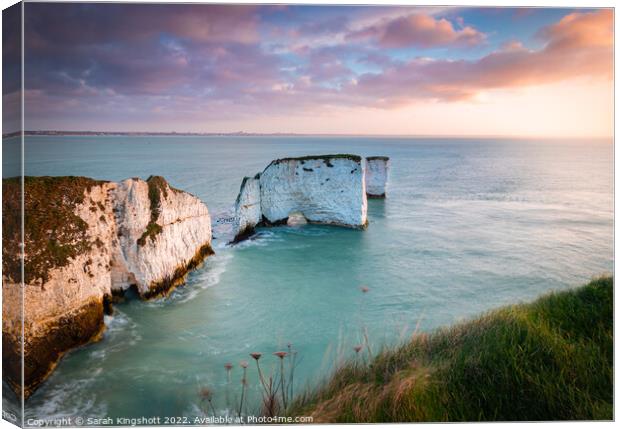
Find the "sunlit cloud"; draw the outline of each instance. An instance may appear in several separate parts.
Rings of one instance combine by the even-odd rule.
[[[540,101],[534,94],[565,100],[565,94],[555,93],[568,82],[590,82],[599,91],[613,86],[613,12],[609,10],[534,10],[524,15],[521,9],[503,9],[497,13],[514,15],[500,31],[492,25],[497,16],[486,10],[351,7],[179,5],[59,4],[28,3],[26,13],[26,103],[29,129],[141,129],[191,131],[285,131],[291,126],[281,118],[296,118],[295,132],[378,132],[371,118],[354,127],[355,120],[364,117],[403,118],[395,112],[427,110],[438,116],[434,122],[455,121],[455,106],[479,111],[480,119],[470,118],[463,132],[475,127],[485,134],[485,105],[508,112],[520,93]],[[568,113],[560,108],[540,132],[563,134]],[[609,134],[612,128],[597,121],[582,126],[592,134]],[[386,133],[413,132],[404,118],[401,125],[391,120]],[[4,102],[17,99],[17,87],[6,82]],[[535,17],[540,23],[524,37],[523,23]],[[512,127],[504,123],[506,134],[519,134],[517,121]],[[586,90],[579,92],[579,104],[588,103]],[[591,102],[603,99],[598,92]]]
[[[388,108],[390,103],[400,105],[416,98],[436,98],[448,101],[474,98],[481,90],[552,83],[572,78],[587,76],[609,80],[612,78],[613,44],[613,18],[611,12],[606,10],[592,13],[575,13],[564,18],[558,23],[542,29],[539,35],[545,39],[545,47],[537,51],[530,51],[517,42],[513,41],[505,45],[499,50],[474,61],[461,60],[457,61],[441,59],[415,59],[405,64],[388,69],[381,73],[362,76],[355,88],[361,94],[375,98]]]
[[[470,26],[466,26],[461,22],[462,28],[456,29],[451,22],[444,18],[438,18],[418,13],[389,20],[385,20],[378,24],[370,26],[354,32],[348,35],[347,40],[375,40],[382,46],[391,48],[414,47],[428,48],[453,44],[462,45],[471,45],[481,43],[485,38],[484,34]]]

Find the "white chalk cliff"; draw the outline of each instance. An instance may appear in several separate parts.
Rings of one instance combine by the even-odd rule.
[[[129,179],[120,183],[97,181],[85,178],[59,177],[55,178],[26,178],[25,272],[24,287],[20,285],[18,245],[19,237],[12,222],[2,230],[6,237],[3,247],[3,336],[9,355],[3,362],[5,378],[16,391],[21,391],[21,376],[18,371],[22,292],[24,303],[24,395],[29,396],[52,370],[63,353],[74,347],[96,339],[103,330],[103,315],[112,295],[135,285],[142,298],[164,294],[183,281],[185,274],[211,252],[211,221],[207,207],[196,196],[171,188],[162,177],[153,177],[148,180]],[[3,200],[3,210],[12,214],[17,198]],[[3,181],[3,188],[16,195],[17,182]]]
[[[385,198],[386,194],[388,179],[390,162],[388,157],[380,156],[366,157],[366,166],[365,179],[367,196],[371,198]]]
[[[260,173],[253,177],[245,177],[242,182],[238,196],[235,205],[235,214],[233,226],[233,230],[235,235],[235,241],[241,240],[252,234],[254,229],[262,220],[260,188]]]
[[[309,222],[337,225],[361,229],[367,225],[367,204],[363,165],[359,156],[353,155],[326,155],[295,158],[286,158],[272,161],[257,178],[243,182],[235,209],[235,226],[234,231],[237,241],[248,235],[254,227],[260,224],[278,224],[285,223],[291,214],[301,214]],[[260,201],[260,213],[255,207]],[[257,187],[261,194],[257,196]]]
[[[308,221],[352,227],[364,227],[367,222],[367,208],[363,170],[360,158],[352,155],[348,156],[332,156],[293,158],[288,158],[274,161],[265,169],[260,178],[261,202],[261,211],[266,220],[271,223],[285,222],[290,213],[300,212]]]
[[[140,180],[129,179],[119,183],[115,191],[116,223],[120,232],[118,251],[114,266],[114,279],[111,289],[124,289],[135,284],[142,297],[165,291],[184,274],[184,267],[196,258],[200,258],[201,249],[211,244],[211,221],[207,207],[197,198],[185,192],[172,188],[161,178],[151,178],[148,182],[159,181],[157,185]],[[156,213],[149,198],[153,193],[159,195]],[[148,234],[149,228],[153,229],[153,233]]]

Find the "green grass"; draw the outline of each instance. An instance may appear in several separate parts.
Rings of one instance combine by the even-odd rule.
[[[162,226],[155,222],[151,221],[147,226],[144,232],[141,236],[137,241],[137,244],[142,247],[146,245],[148,239],[154,240],[157,235],[163,231]]]
[[[137,244],[142,248],[146,243],[149,238],[153,241],[158,234],[162,232],[162,226],[157,223],[161,209],[161,198],[167,198],[169,189],[175,193],[182,192],[170,186],[164,178],[160,176],[150,176],[146,181],[148,186],[148,195],[150,203],[150,208],[151,214],[149,224],[147,224],[145,231],[137,241]]]
[[[24,181],[24,227],[26,256],[25,260],[24,281],[29,284],[39,280],[46,282],[49,272],[52,268],[66,266],[70,259],[89,251],[93,244],[86,233],[88,228],[86,222],[74,213],[76,206],[84,202],[85,194],[91,187],[100,185],[106,182],[82,177],[67,176],[61,177],[35,177],[25,176]],[[3,274],[15,281],[20,281],[21,262],[19,251],[21,224],[21,187],[19,178],[10,178],[2,180],[3,192]],[[91,200],[91,210],[96,211],[96,204]]]
[[[276,165],[283,162],[294,161],[300,161],[302,165],[307,161],[321,160],[329,167],[333,167],[330,161],[336,159],[348,159],[358,163],[362,162],[361,161],[361,157],[357,155],[349,154],[329,154],[327,155],[311,155],[299,157],[290,157],[273,160],[265,170],[271,165]]]
[[[298,398],[291,411],[294,415],[313,415],[316,422],[486,421],[545,420],[609,420],[613,418],[613,278],[603,276],[578,289],[547,295],[532,303],[505,307],[488,313],[474,320],[439,330],[431,334],[417,334],[407,344],[380,352],[368,365],[353,361],[344,364],[324,383]]]

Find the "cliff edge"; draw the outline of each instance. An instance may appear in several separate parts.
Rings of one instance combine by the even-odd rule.
[[[531,303],[512,305],[488,312],[474,319],[428,333],[417,333],[401,345],[385,348],[371,357],[367,346],[355,356],[339,365],[331,375],[315,387],[301,394],[288,411],[289,415],[313,416],[315,423],[358,423],[515,421],[613,420],[614,415],[614,385],[613,322],[614,286],[612,277],[601,277],[579,288],[548,294]]]
[[[18,178],[3,180],[3,297],[3,365],[6,382],[20,395],[22,389],[20,347],[22,319],[24,324],[24,394],[27,398],[51,372],[62,355],[70,349],[97,339],[104,329],[103,317],[113,295],[134,286],[143,299],[164,294],[182,282],[186,273],[211,253],[211,223],[208,209],[197,197],[171,187],[162,177],[153,176],[146,181],[134,178],[118,183],[79,177],[24,177],[24,284],[22,293],[21,279],[20,236],[20,186]]]

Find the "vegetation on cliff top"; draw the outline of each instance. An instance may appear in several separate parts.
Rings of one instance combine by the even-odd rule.
[[[613,418],[613,279],[605,276],[578,289],[550,294],[532,303],[505,307],[488,313],[474,320],[428,334],[416,334],[407,344],[380,352],[368,365],[355,361],[343,365],[322,385],[298,398],[290,413],[294,415],[313,415],[316,422],[498,421],[531,420],[609,420]]]
[[[151,216],[150,221],[141,237],[137,241],[138,246],[144,246],[149,238],[153,240],[158,234],[162,232],[162,226],[157,223],[161,210],[161,205],[162,195],[164,199],[168,197],[168,189],[174,192],[182,192],[170,186],[164,178],[160,176],[151,176],[146,180],[148,187],[148,195],[150,203]]]
[[[53,268],[65,266],[69,260],[89,251],[94,243],[88,237],[87,232],[88,226],[85,221],[74,213],[76,206],[84,202],[85,193],[92,187],[106,183],[88,178],[71,176],[57,177],[26,177],[24,179],[24,197],[25,283],[30,284],[39,279],[46,283],[49,271]],[[3,245],[3,273],[14,281],[20,281],[21,262],[19,248],[21,228],[21,187],[19,178],[3,179],[3,236],[5,241]],[[96,210],[96,205],[91,206]]]
[[[290,157],[273,160],[269,165],[276,165],[283,162],[294,161],[300,161],[302,164],[306,161],[321,160],[329,167],[333,166],[330,161],[334,159],[348,159],[360,163],[361,161],[361,157],[357,155],[349,154],[330,154],[328,155],[311,155],[299,157]]]

